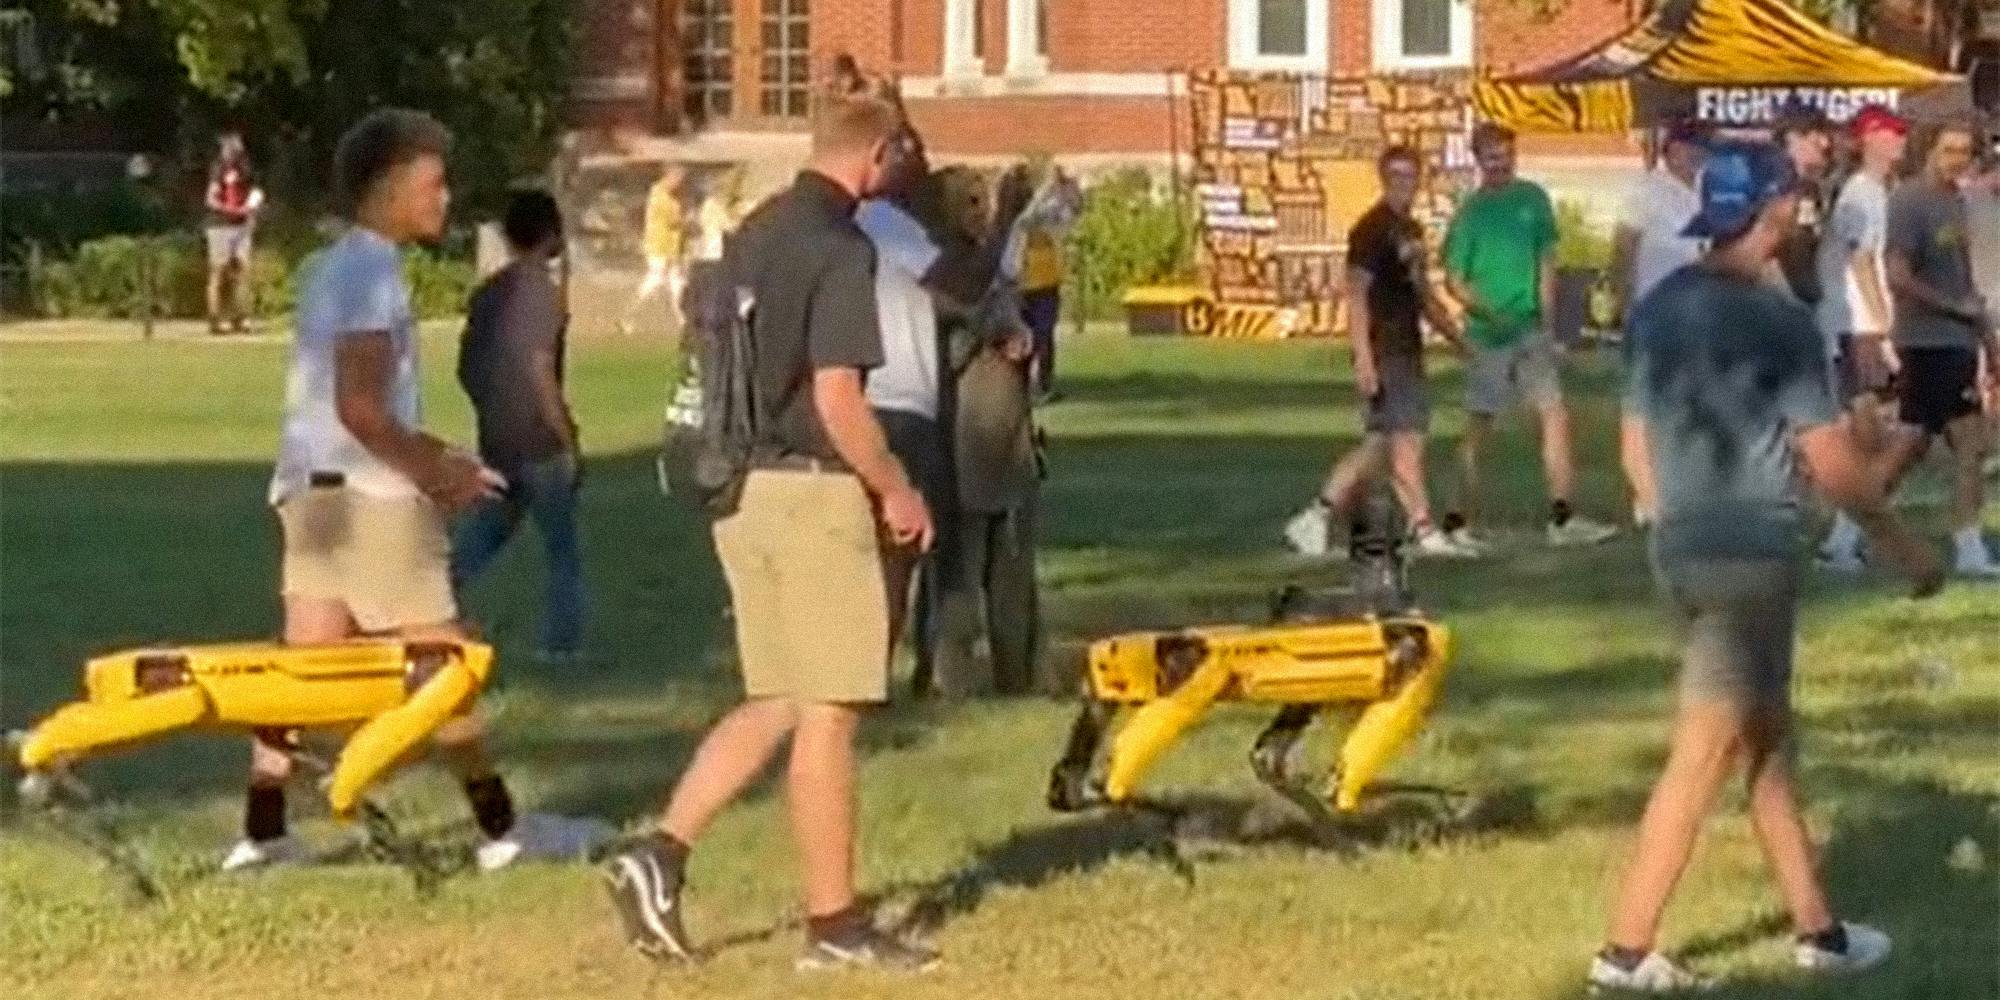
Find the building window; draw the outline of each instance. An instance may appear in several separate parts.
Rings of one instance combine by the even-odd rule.
[[[1230,65],[1237,69],[1325,73],[1329,71],[1328,38],[1329,0],[1228,0]]]
[[[682,66],[684,88],[683,109],[688,119],[696,125],[734,114],[733,74],[733,42],[734,16],[730,0],[684,0],[681,10]]]
[[[1048,54],[1047,44],[1048,38],[1048,21],[1047,0],[1033,0],[1034,16],[1034,37],[1033,52],[1038,56],[1045,58]]]
[[[970,0],[971,8],[972,42],[972,54],[982,60],[986,55],[986,8],[984,0]]]
[[[1473,15],[1471,0],[1373,0],[1373,24],[1374,65],[1381,70],[1414,70],[1465,67],[1472,63]]]
[[[763,115],[778,117],[804,117],[808,112],[810,77],[808,0],[761,0],[760,111]]]

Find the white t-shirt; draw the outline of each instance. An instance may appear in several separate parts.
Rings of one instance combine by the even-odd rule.
[[[1864,173],[1855,173],[1840,189],[1818,250],[1816,264],[1823,294],[1817,308],[1817,322],[1830,350],[1838,350],[1838,339],[1858,332],[1884,334],[1886,329],[1856,331],[1856,325],[1867,313],[1851,264],[1853,255],[1861,250],[1871,254],[1880,268],[1887,236],[1888,190],[1881,181]]]
[[[1628,312],[1662,280],[1674,271],[1699,259],[1702,251],[1702,240],[1681,236],[1681,230],[1699,213],[1700,203],[1698,192],[1665,169],[1657,169],[1645,175],[1628,195],[1619,215],[1619,224],[1640,234],[1634,255],[1630,300],[1626,305]]]
[[[859,206],[855,221],[876,247],[876,300],[883,347],[883,364],[868,373],[866,395],[875,408],[915,413],[935,420],[938,416],[940,391],[936,308],[920,280],[942,253],[917,220],[892,202],[870,199]]]
[[[396,353],[389,392],[393,418],[407,429],[419,428],[420,414],[416,325],[398,246],[374,231],[356,225],[307,263],[296,315],[297,327],[287,379],[285,413],[279,455],[269,493],[273,506],[308,487],[313,472],[336,472],[344,475],[346,486],[371,496],[390,499],[421,496],[414,482],[366,450],[341,423],[335,409],[335,349],[342,337],[363,332],[388,331]]]

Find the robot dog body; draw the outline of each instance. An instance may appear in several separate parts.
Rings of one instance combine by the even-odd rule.
[[[1450,655],[1450,630],[1416,610],[1405,580],[1400,544],[1387,532],[1358,534],[1352,553],[1361,573],[1353,589],[1317,598],[1291,587],[1277,597],[1269,626],[1226,625],[1121,635],[1097,641],[1089,650],[1088,690],[1065,753],[1051,773],[1048,802],[1060,811],[1131,802],[1144,775],[1167,749],[1220,702],[1239,701],[1282,705],[1278,716],[1257,740],[1250,759],[1259,779],[1323,819],[1328,798],[1337,813],[1355,812],[1371,782],[1420,729],[1442,686]],[[1294,750],[1311,720],[1338,705],[1362,708],[1340,749],[1329,788],[1310,789],[1294,774]],[[1130,714],[1112,739],[1101,770],[1096,765],[1098,751],[1115,716]]]
[[[85,668],[86,699],[62,707],[27,733],[18,746],[18,760],[33,782],[92,754],[194,727],[223,727],[249,730],[357,726],[340,753],[327,782],[328,801],[336,817],[351,818],[367,788],[411,752],[442,724],[468,707],[490,675],[492,647],[479,643],[368,640],[316,646],[246,643],[128,650],[90,659]]]

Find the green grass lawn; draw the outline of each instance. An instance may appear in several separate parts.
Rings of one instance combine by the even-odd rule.
[[[871,720],[864,734],[862,883],[891,917],[916,912],[948,955],[948,969],[920,980],[795,976],[792,856],[776,786],[761,786],[721,820],[694,859],[689,924],[721,952],[699,970],[656,970],[622,948],[593,870],[574,865],[455,877],[425,900],[396,868],[353,862],[225,880],[211,871],[239,822],[242,741],[191,735],[90,765],[85,771],[166,891],[162,902],[135,904],[94,856],[14,813],[0,840],[0,996],[45,998],[444,997],[1095,997],[1559,1000],[1576,997],[1639,806],[1663,754],[1673,652],[1637,541],[1556,554],[1533,543],[1542,502],[1531,437],[1517,429],[1496,459],[1505,557],[1477,565],[1419,565],[1418,589],[1456,631],[1457,658],[1434,722],[1392,776],[1455,785],[1533,804],[1496,829],[1428,844],[1332,852],[1304,845],[1244,761],[1261,713],[1226,709],[1175,750],[1149,788],[1195,802],[1212,836],[1183,839],[1180,866],[1160,857],[1160,823],[1140,815],[1053,816],[1040,800],[1073,706],[1048,699],[895,706]],[[276,632],[275,524],[262,504],[282,398],[282,344],[6,342],[0,355],[0,724],[26,725],[77,691],[82,657],[128,644],[267,636]],[[1726,801],[1669,916],[1665,942],[1744,997],[1983,998],[2000,996],[2000,589],[1959,584],[1921,605],[1882,582],[1814,584],[1804,617],[1799,686],[1805,780],[1837,907],[1897,937],[1888,968],[1838,985],[1804,982],[1790,972],[1782,917],[1736,795]],[[1055,655],[1076,666],[1083,642],[1112,630],[1246,618],[1284,581],[1333,583],[1337,574],[1279,553],[1275,530],[1358,429],[1351,388],[1324,346],[1086,340],[1065,345],[1066,401],[1047,413],[1052,449],[1042,567]],[[491,706],[501,755],[522,805],[642,823],[734,690],[720,584],[701,521],[655,494],[650,463],[668,364],[661,348],[619,340],[580,348],[571,375],[590,460],[584,526],[596,663],[563,672],[532,663],[538,554],[519,543],[470,600],[503,655]],[[1587,512],[1609,518],[1618,509],[1610,370],[1586,357],[1574,364]],[[419,766],[398,777],[383,797],[407,824],[468,845],[462,801],[439,771]],[[450,340],[429,343],[428,422],[463,438],[470,416],[450,377]],[[346,834],[296,794],[296,827],[331,850]],[[1936,533],[1935,479],[1914,491],[1918,516]],[[1456,406],[1444,405],[1439,437],[1458,434]]]

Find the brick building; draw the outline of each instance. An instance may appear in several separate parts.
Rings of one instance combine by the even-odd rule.
[[[811,78],[838,51],[852,52],[867,68],[900,74],[907,103],[934,150],[947,157],[1003,156],[1038,150],[1074,157],[1154,158],[1186,143],[1187,121],[1176,74],[1207,67],[1347,74],[1476,66],[1498,72],[1538,65],[1604,41],[1633,19],[1636,0],[1557,0],[1555,10],[1537,10],[1549,0],[586,0],[582,68],[576,90],[576,122],[636,137],[787,132],[801,126]]]

